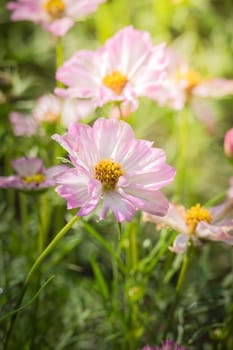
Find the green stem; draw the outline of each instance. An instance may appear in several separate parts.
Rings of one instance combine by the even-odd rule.
[[[57,39],[56,48],[56,69],[57,71],[59,67],[63,64],[64,58],[64,54],[63,49],[62,40],[59,36]],[[58,81],[57,82],[57,86],[59,87],[63,87],[63,83],[62,83]]]
[[[45,241],[46,240],[45,235],[45,231],[44,226],[42,222],[41,204],[41,197],[36,195],[35,201],[36,205],[37,218],[38,222],[38,232],[39,230],[38,239],[38,252],[40,255],[42,251],[43,251],[46,244]]]
[[[175,191],[176,199],[179,200],[184,199],[185,193],[186,183],[187,173],[186,175],[187,163],[188,133],[188,117],[187,108],[185,108],[177,117],[177,124],[178,128],[177,132],[178,148],[177,159],[177,163],[176,168],[177,172],[175,180]]]
[[[24,193],[19,193],[20,211],[22,226],[23,232],[25,239],[27,239],[28,227],[28,201],[27,203],[28,198],[26,194]]]
[[[79,218],[80,217],[74,216],[58,233],[54,238],[39,256],[34,263],[29,272],[25,280],[23,288],[18,300],[16,307],[16,309],[20,309],[21,304],[23,300],[25,293],[32,278],[46,257],[51,253],[58,243],[63,237],[71,228],[74,224]],[[8,344],[18,312],[17,312],[12,315],[7,332],[4,345],[3,350],[5,350],[8,348]]]
[[[182,265],[177,282],[176,287],[176,292],[174,301],[169,312],[168,321],[165,331],[165,336],[166,336],[173,321],[174,317],[175,310],[180,298],[181,293],[184,281],[185,276],[189,265],[191,254],[192,254],[193,246],[191,241],[189,241],[188,248],[184,257]]]
[[[55,247],[58,243],[63,237],[72,227],[74,224],[74,223],[80,218],[75,215],[59,232],[44,250],[37,259],[33,265],[26,278],[25,283],[27,285],[31,279],[34,274],[37,270],[43,261]]]
[[[83,220],[83,224],[84,226],[91,235],[97,239],[102,246],[107,250],[113,259],[117,262],[118,266],[122,273],[125,273],[125,267],[121,261],[118,255],[114,250],[110,244],[94,229],[91,225],[84,221]]]
[[[139,310],[138,303],[137,301],[133,302],[130,301],[129,305],[130,311],[130,330],[129,345],[129,349],[132,350],[136,349],[137,341],[138,341],[137,330],[139,325],[138,322],[138,316]],[[130,269],[129,273],[131,274],[135,274],[138,263],[138,255],[137,236],[137,232],[136,223],[132,222],[130,225],[129,237],[130,249]]]

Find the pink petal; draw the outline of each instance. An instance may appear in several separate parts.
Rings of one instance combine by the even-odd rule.
[[[106,1],[107,0],[84,0],[80,1],[74,0],[69,0],[67,10],[67,14],[72,17],[79,18],[81,18],[97,10],[97,9],[99,5],[100,4]]]
[[[125,198],[121,196],[118,192],[114,191],[109,191],[104,193],[103,200],[103,208],[100,215],[100,219],[103,220],[107,214],[108,210],[112,210],[113,213],[115,217],[118,222],[126,221],[130,222],[135,214],[136,209],[134,205],[129,201]]]
[[[119,162],[123,165],[121,161],[123,156],[124,156],[133,141],[133,136],[134,138],[133,132],[131,128],[127,123],[115,120],[110,120],[102,118],[98,118],[95,122],[93,126],[93,135],[100,159],[111,158]]]
[[[50,32],[54,35],[59,37],[60,36],[64,36],[68,31],[74,24],[74,23],[73,19],[66,17],[63,18],[55,20],[50,23],[44,22],[42,22],[42,25],[46,30]]]
[[[232,219],[231,223],[226,224],[223,226],[217,226],[211,225],[205,222],[200,222],[197,227],[196,229],[196,233],[199,238],[204,239],[215,241],[221,241],[229,245],[233,245],[233,235],[228,233],[229,232],[233,233],[233,221]]]
[[[67,173],[66,172],[71,169],[68,166],[64,165],[59,165],[55,166],[45,169],[44,173],[45,173],[47,181],[48,180],[55,180],[55,178],[63,173]]]
[[[169,248],[170,251],[177,253],[182,253],[186,251],[187,250],[189,238],[190,238],[189,235],[184,234],[180,233],[175,239],[172,246],[170,247]]]
[[[141,210],[153,215],[163,216],[167,213],[169,205],[168,201],[164,195],[160,192],[158,191],[154,191],[150,189],[142,188],[144,189],[137,189],[128,187],[124,189],[125,194],[123,196],[132,202],[137,210]]]
[[[17,136],[31,136],[36,134],[37,130],[37,126],[35,120],[30,116],[24,115],[20,113],[16,112],[11,112],[9,116],[10,121],[13,129],[14,134]]]
[[[41,173],[43,170],[43,163],[41,159],[37,158],[27,158],[24,157],[17,159],[12,162],[12,166],[19,176],[28,176],[33,175],[37,173]]]
[[[186,235],[188,234],[188,229],[186,224],[185,221],[184,213],[185,209],[182,207],[170,203],[169,206],[168,210],[165,216],[157,216],[145,213],[143,215],[144,220],[153,222],[157,224],[162,224],[168,227],[170,227],[177,231]]]
[[[208,80],[207,81],[200,84],[196,87],[193,90],[193,94],[204,97],[214,97],[218,98],[223,97],[226,95],[232,95],[233,93],[233,80],[229,80],[221,78],[217,79],[218,78],[214,79]]]

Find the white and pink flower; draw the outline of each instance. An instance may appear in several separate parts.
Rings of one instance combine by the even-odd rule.
[[[11,112],[9,116],[14,135],[17,136],[32,136],[37,134],[43,134],[43,129],[42,127],[43,123],[53,124],[60,123],[67,128],[70,123],[77,122],[81,119],[87,117],[90,112],[90,104],[84,100],[64,99],[59,97],[52,94],[48,94],[42,96],[38,98],[32,111],[32,115],[28,115],[17,112]]]
[[[85,50],[78,51],[57,70],[56,78],[67,86],[67,89],[56,88],[55,93],[63,97],[76,98],[84,98],[89,100],[93,108],[100,107],[109,102],[113,102],[131,106],[133,111],[137,108],[139,96],[150,96],[158,90],[164,77],[167,61],[164,48],[164,43],[153,47],[149,32],[136,30],[131,25],[122,29],[106,42],[104,46],[95,51]]]
[[[187,210],[183,207],[170,203],[168,211],[166,216],[162,217],[151,215],[147,213],[144,213],[144,220],[167,226],[179,232],[170,250],[176,253],[183,253],[187,249],[189,240],[191,239],[194,245],[199,245],[203,240],[220,241],[233,246],[233,235],[232,202],[227,201],[220,205],[206,209],[198,204]]]
[[[68,167],[64,165],[59,165],[48,168],[44,168],[42,160],[38,158],[33,157],[29,158],[24,157],[16,159],[11,163],[17,175],[13,175],[4,177],[0,177],[0,188],[13,188],[26,191],[38,191],[55,185],[55,180],[58,175],[67,170]]]
[[[168,73],[166,78],[162,81],[161,88],[154,93],[153,93],[151,97],[156,99],[161,106],[168,106],[176,110],[180,110],[184,108],[187,103],[189,103],[198,119],[200,119],[206,126],[209,131],[213,131],[215,127],[215,123],[214,114],[209,104],[203,98],[219,98],[233,94],[233,80],[221,78],[214,78],[204,77],[195,70],[190,67],[186,60],[182,57],[173,49],[167,49],[168,65]]]
[[[12,11],[11,19],[14,21],[28,20],[41,25],[48,31],[57,36],[61,36],[65,35],[68,30],[73,26],[76,20],[81,19],[89,14],[95,12],[99,5],[100,4],[107,0],[17,0],[8,2],[7,8]]]
[[[86,103],[86,101],[80,100],[79,101],[72,99],[63,99],[52,94],[48,94],[43,96],[38,99],[32,113],[35,120],[38,124],[47,123],[55,123],[59,122],[66,127],[73,122],[77,122],[81,119],[87,116],[89,112],[89,104]]]
[[[67,150],[74,167],[57,177],[58,186],[56,190],[62,197],[66,199],[68,209],[79,208],[77,215],[84,216],[94,211],[99,203],[101,206],[100,219],[104,219],[109,209],[113,212],[117,221],[131,221],[137,210],[142,210],[155,215],[165,215],[168,208],[168,201],[160,191],[160,189],[170,183],[173,179],[176,171],[170,166],[166,164],[166,157],[164,151],[157,148],[153,148],[151,142],[134,138],[134,134],[132,129],[126,122],[110,119],[100,118],[94,122],[93,127],[82,124],[76,124],[70,125],[67,133],[62,136],[57,134],[52,137],[57,141]]]
[[[32,136],[36,134],[38,130],[38,126],[35,120],[29,115],[25,115],[21,113],[13,111],[13,112],[10,113],[9,117],[13,131],[14,135],[17,136]]]
[[[168,65],[168,73],[167,78],[162,81],[162,88],[156,92],[155,96],[159,101],[161,105],[169,105],[175,109],[182,109],[189,100],[195,97],[205,97],[220,98],[233,93],[233,80],[230,80],[222,78],[210,78],[201,76],[201,74],[191,68],[185,59],[172,49],[167,49]]]

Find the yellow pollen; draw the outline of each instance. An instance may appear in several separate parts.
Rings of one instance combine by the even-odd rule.
[[[54,19],[60,18],[63,16],[65,9],[65,5],[63,0],[47,0],[43,5],[44,10]]]
[[[36,174],[23,177],[22,178],[23,181],[27,184],[36,183],[34,184],[38,185],[43,182],[45,181],[45,177],[44,175],[40,173],[36,173]]]
[[[104,189],[110,190],[111,189],[115,189],[115,188],[120,176],[123,176],[124,173],[122,167],[116,162],[110,159],[101,159],[94,167],[94,178],[102,183]]]
[[[107,75],[103,78],[103,84],[110,89],[116,94],[118,95],[122,92],[128,81],[127,77],[125,76],[121,73],[117,71],[113,71],[113,72]]]
[[[179,82],[184,80],[185,81],[187,82],[186,92],[189,93],[190,93],[192,89],[196,86],[203,80],[200,75],[199,73],[192,69],[189,69],[185,71],[180,70],[179,67],[175,73],[175,80]]]
[[[204,221],[208,223],[210,223],[212,219],[210,214],[208,210],[204,208],[199,204],[197,204],[186,211],[186,223],[189,228],[189,230],[190,234],[194,234],[195,232],[196,227],[199,222]]]
[[[41,119],[49,123],[54,123],[58,121],[59,117],[60,116],[51,112],[47,112]]]

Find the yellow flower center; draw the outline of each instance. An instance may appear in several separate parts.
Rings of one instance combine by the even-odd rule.
[[[60,18],[63,16],[65,9],[65,5],[63,0],[47,0],[43,5],[44,10],[54,19]]]
[[[109,190],[110,189],[115,189],[115,188],[120,176],[123,176],[124,173],[122,167],[116,162],[110,159],[101,159],[94,167],[94,178],[100,181],[105,189]]]
[[[113,71],[113,72],[107,75],[103,78],[103,84],[110,89],[116,94],[118,95],[122,92],[128,81],[127,77],[125,76],[121,73],[117,71]]]
[[[185,71],[180,70],[182,69],[177,69],[177,71],[175,73],[175,80],[179,82],[182,81],[186,81],[187,83],[186,91],[187,93],[191,93],[191,90],[196,86],[202,81],[202,79],[199,73],[192,69],[189,69]]]
[[[210,214],[208,210],[204,208],[199,204],[197,204],[186,211],[186,223],[189,229],[190,234],[194,234],[195,232],[196,227],[199,222],[204,221],[208,223],[210,223],[212,219]]]
[[[35,183],[35,184],[39,185],[41,183],[45,181],[45,179],[46,179],[44,175],[40,173],[37,173],[35,174],[22,177],[22,180],[27,184]]]
[[[47,112],[42,119],[47,122],[50,123],[54,123],[58,121],[59,117],[60,116],[56,114],[51,112]]]

